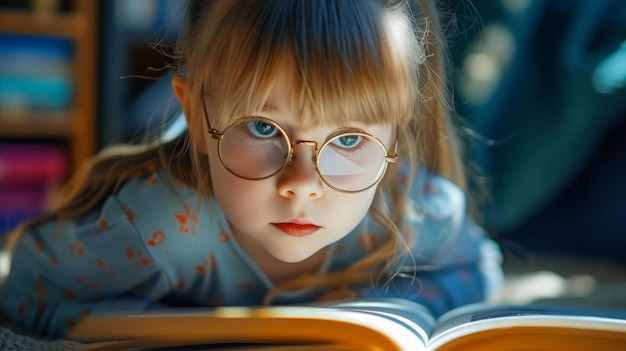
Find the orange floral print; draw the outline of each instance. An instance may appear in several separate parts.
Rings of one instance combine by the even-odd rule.
[[[39,305],[37,309],[36,316],[41,317],[43,317],[47,309],[47,305],[43,304],[41,305]]]
[[[149,258],[143,258],[140,260],[140,264],[145,267],[146,266],[148,266],[151,262],[152,264],[153,260]]]
[[[44,241],[40,239],[35,241],[34,245],[37,252],[40,253],[44,251],[44,246],[45,248]]]
[[[184,233],[190,233],[195,234],[195,227],[197,223],[197,214],[191,212],[188,206],[184,203],[184,213],[178,213],[174,214],[174,217],[179,224],[179,229],[178,227],[179,232]]]
[[[18,314],[19,316],[23,316],[29,309],[29,305],[30,306],[34,303],[34,299],[30,296],[28,298],[23,304],[19,305],[18,310]]]
[[[146,266],[150,265],[153,261],[153,259],[144,257],[142,257],[142,253],[141,250],[133,251],[132,247],[127,247],[126,250],[126,256],[129,261],[131,261],[131,267],[136,268],[140,266],[146,267]]]
[[[103,271],[104,271],[105,275],[110,276],[114,276],[117,274],[115,270],[106,264],[102,259],[98,258],[96,260],[97,267]]]
[[[43,301],[48,297],[49,293],[49,291],[45,284],[39,280],[36,281],[35,289],[37,292],[38,299],[39,301]]]
[[[158,178],[153,174],[147,179],[146,184],[146,188],[150,188],[154,185],[158,184]]]
[[[138,215],[135,211],[134,213],[128,204],[129,203],[124,203],[124,209],[130,223],[133,224],[134,218],[135,220],[138,216]]]
[[[77,240],[75,240],[70,247],[70,252],[72,255],[73,260],[76,260],[83,255],[84,251],[84,248],[81,243]]]
[[[218,237],[220,242],[225,243],[229,241],[230,241],[230,237],[227,233],[221,232]]]
[[[131,247],[127,247],[126,250],[126,255],[127,259],[132,260],[134,258],[135,254]]]
[[[71,289],[65,288],[63,290],[64,295],[67,300],[73,300],[75,295],[75,294]]]
[[[154,232],[153,233],[151,239],[147,241],[148,246],[153,247],[157,246],[163,243],[165,239],[165,235],[162,230],[158,230]]]
[[[210,269],[217,269],[217,265],[215,256],[214,254],[210,254],[208,258],[205,258],[201,264],[194,267],[196,272],[199,274],[203,275],[207,273]]]
[[[94,230],[94,232],[99,234],[100,233],[108,229],[109,229],[109,224],[107,220],[103,218],[102,218],[98,220],[98,225]]]
[[[90,282],[81,277],[78,276],[74,278],[75,281],[80,284],[91,290],[95,291],[99,291],[100,289],[98,284],[94,282]]]
[[[18,314],[19,316],[23,316],[27,311],[28,309],[28,305],[26,304],[20,304],[18,308]]]

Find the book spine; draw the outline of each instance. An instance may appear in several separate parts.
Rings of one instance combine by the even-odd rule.
[[[71,59],[73,55],[73,48],[69,40],[61,38],[7,34],[0,34],[0,112],[7,113],[30,113],[38,111],[55,111],[66,110],[71,106],[74,90],[71,66]]]
[[[69,168],[69,162],[63,148],[53,144],[0,144],[0,235],[7,233],[24,221],[31,219],[48,209],[55,195],[67,177]]]
[[[62,147],[55,145],[26,144],[22,145],[16,144],[0,144],[0,186],[6,187],[11,186],[37,185],[56,186],[63,182],[67,175],[69,166],[66,154]]]

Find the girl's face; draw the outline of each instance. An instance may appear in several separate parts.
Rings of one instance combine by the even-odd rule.
[[[352,231],[363,218],[370,207],[376,191],[377,185],[358,193],[342,193],[327,186],[321,179],[311,158],[315,147],[308,145],[294,145],[295,163],[287,165],[274,176],[260,180],[247,180],[236,176],[227,170],[219,159],[216,139],[210,138],[208,151],[213,192],[230,224],[234,236],[243,248],[265,251],[261,255],[268,253],[274,258],[284,262],[300,262],[310,257],[321,249],[339,240]],[[290,139],[316,141],[319,147],[333,131],[341,126],[330,125],[306,130],[299,126],[297,117],[290,106],[288,81],[284,79],[278,81],[271,93],[265,110],[255,113],[276,122],[285,129]],[[376,137],[383,142],[386,148],[390,149],[393,128],[388,125],[357,125],[347,127],[357,128]]]

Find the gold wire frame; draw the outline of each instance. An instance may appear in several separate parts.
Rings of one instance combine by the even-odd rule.
[[[203,97],[202,103],[210,134],[212,138],[217,140],[218,144],[218,155],[223,166],[232,174],[242,179],[251,180],[261,180],[269,178],[277,174],[288,164],[293,164],[296,158],[293,152],[295,145],[302,145],[313,146],[312,160],[315,166],[316,171],[321,180],[333,190],[344,193],[356,193],[364,191],[374,186],[384,177],[389,163],[394,163],[399,160],[399,156],[397,152],[398,144],[397,140],[395,144],[394,151],[388,151],[384,143],[375,136],[358,129],[341,129],[329,135],[319,149],[317,141],[303,140],[296,140],[292,141],[285,129],[279,124],[271,119],[259,116],[250,116],[237,119],[230,124],[221,132],[211,127],[205,102]],[[238,174],[229,167],[222,157],[221,143],[227,130],[235,125],[238,125],[247,121],[259,121],[259,120],[272,125],[277,128],[287,141],[287,154],[281,166],[270,174],[262,177],[248,177]],[[373,181],[370,185],[362,189],[356,190],[346,190],[338,188],[333,185],[324,177],[320,171],[319,162],[319,156],[326,146],[338,138],[345,135],[358,136],[369,138],[378,144],[384,152],[385,156],[384,168],[379,177]]]

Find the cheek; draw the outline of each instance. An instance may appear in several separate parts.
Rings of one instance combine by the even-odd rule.
[[[217,158],[212,158],[210,162],[211,172],[211,179],[213,186],[213,193],[222,210],[230,222],[234,224],[240,223],[249,220],[255,213],[255,208],[259,208],[260,204],[258,203],[263,197],[263,187],[257,182],[248,181],[237,177],[226,170],[218,159],[214,161]]]
[[[332,208],[327,208],[327,218],[332,220],[339,233],[346,235],[354,229],[362,220],[366,215],[370,208],[376,192],[375,187],[364,192],[349,195],[343,194],[339,194],[340,198],[337,198]]]
[[[212,181],[214,194],[219,204],[224,208],[229,208],[234,206],[238,202],[240,202],[243,193],[237,185],[237,179],[229,173],[219,170],[212,172]]]
[[[361,197],[358,202],[360,205],[358,207],[359,213],[354,215],[360,216],[359,221],[364,217],[370,208],[376,192],[376,187],[370,189],[363,193],[359,194]]]

